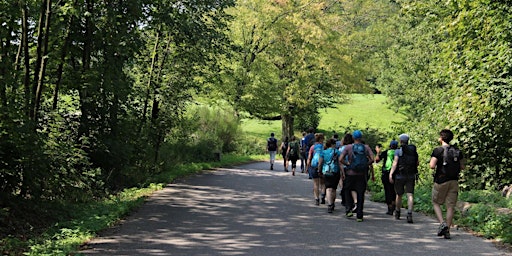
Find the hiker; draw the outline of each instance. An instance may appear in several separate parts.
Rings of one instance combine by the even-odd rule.
[[[315,205],[319,205],[320,203],[325,204],[325,188],[322,175],[320,175],[318,162],[321,155],[323,151],[324,133],[316,133],[315,136],[315,142],[313,146],[311,146],[308,155],[307,167],[308,167],[309,178],[313,180],[313,189],[315,201]],[[321,202],[319,201],[321,197]]]
[[[348,145],[354,143],[354,141],[351,133],[346,133],[343,139],[341,144],[342,144],[339,150],[340,156],[343,151],[346,145]],[[340,193],[341,199],[341,205],[345,207],[346,206],[345,191],[346,184],[345,180],[345,176],[340,179],[339,185],[341,189]],[[351,194],[353,198],[354,202],[356,202],[357,195],[354,190],[353,192],[352,190]],[[340,165],[341,168],[345,170],[346,166],[344,165]],[[348,161],[348,154],[346,157],[346,161]]]
[[[409,144],[409,136],[406,134],[401,134],[399,137],[400,148],[396,150],[392,167],[388,178],[390,183],[394,184],[396,194],[395,207],[395,219],[400,220],[400,212],[402,205],[402,197],[404,193],[407,193],[407,223],[413,223],[412,214],[414,201],[413,200],[414,189],[417,176],[419,161],[415,145]]]
[[[369,146],[362,143],[363,133],[359,130],[355,130],[352,134],[354,140],[353,144],[346,145],[340,157],[340,163],[346,165],[345,180],[346,180],[345,187],[346,211],[346,217],[352,217],[353,215],[354,201],[351,195],[352,190],[356,191],[357,197],[356,217],[358,222],[363,222],[363,210],[365,193],[367,185],[367,181],[366,177],[369,170],[369,165],[373,164],[374,155]]]
[[[333,137],[332,137],[335,141],[335,149],[338,150],[339,150],[342,144],[343,143],[339,140],[339,136],[338,133],[334,132],[333,133]]]
[[[313,127],[309,127],[307,132],[308,132],[304,138],[304,141],[303,148],[302,148],[305,161],[306,161],[306,170],[308,173],[309,174],[309,170],[307,164],[308,159],[309,155],[309,151],[311,147],[315,142],[315,130]],[[310,178],[308,179],[312,179],[310,175],[307,176]]]
[[[288,163],[287,156],[287,151],[289,142],[289,138],[287,135],[284,140],[282,142],[280,147],[282,158],[283,156],[284,171],[287,172],[288,172],[288,166],[287,161]]]
[[[394,156],[395,152],[398,147],[398,143],[396,140],[392,140],[389,145],[389,149],[382,151],[382,145],[377,145],[375,148],[377,155],[375,161],[378,164],[381,160],[383,161],[381,171],[382,169],[382,174],[381,179],[385,195],[385,201],[387,205],[388,209],[386,213],[387,214],[392,216],[395,210],[395,206],[396,202],[395,203],[396,195],[394,185],[389,182],[389,174],[394,160]]]
[[[301,138],[300,145],[300,151],[301,169],[301,173],[304,173],[306,168],[305,162],[307,161],[307,152],[308,150],[306,149],[307,145],[305,142],[305,138],[307,134],[308,133],[304,132],[302,134],[303,137]]]
[[[450,239],[450,227],[451,227],[454,214],[454,210],[458,197],[458,182],[460,171],[464,169],[464,158],[462,152],[456,147],[450,144],[454,136],[452,131],[447,129],[440,130],[440,138],[438,139],[441,144],[441,146],[434,149],[431,155],[429,166],[431,169],[435,169],[434,178],[434,182],[432,192],[432,201],[435,214],[440,224],[437,234],[439,236],[444,236],[445,239]],[[446,208],[446,221],[444,221],[441,206],[443,203]]]
[[[266,149],[267,151],[270,155],[270,170],[273,170],[273,168],[275,160],[278,147],[277,145],[278,143],[277,139],[275,138],[275,134],[273,133],[270,134],[271,137],[267,139],[267,147]]]
[[[339,165],[339,151],[336,147],[336,140],[332,138],[327,141],[324,150],[320,156],[319,163],[319,167],[324,178],[328,208],[328,213],[332,213],[334,211],[336,195],[336,190],[341,176],[343,175],[340,170]]]
[[[294,135],[291,136],[291,140],[289,143],[288,148],[286,154],[288,161],[291,161],[292,167],[292,176],[295,176],[296,166],[297,161],[299,158],[299,154],[300,148],[299,143]]]

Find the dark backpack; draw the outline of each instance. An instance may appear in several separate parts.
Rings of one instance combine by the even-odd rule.
[[[459,176],[460,172],[460,167],[461,153],[459,149],[453,146],[448,146],[450,147],[443,147],[444,151],[443,152],[443,164],[441,170],[441,174],[445,175],[447,180],[457,180]]]
[[[399,155],[398,166],[398,174],[410,176],[415,175],[418,173],[418,154],[415,146],[413,145],[406,145],[401,148],[402,153]]]
[[[267,147],[269,151],[276,151],[278,146],[277,145],[277,139],[273,138],[269,138],[267,142]]]
[[[350,163],[348,167],[349,170],[352,170],[358,173],[362,173],[366,174],[369,170],[369,161],[366,153],[365,146],[366,145],[358,143],[356,144],[352,144],[352,157]]]
[[[288,156],[290,158],[298,158],[299,154],[299,147],[298,142],[294,141],[292,143],[291,141],[289,145],[290,149]]]

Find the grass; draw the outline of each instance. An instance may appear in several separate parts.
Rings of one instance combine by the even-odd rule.
[[[384,132],[391,132],[393,129],[393,124],[404,120],[404,116],[390,109],[386,103],[386,96],[379,94],[368,95],[354,94],[349,96],[349,101],[345,104],[339,104],[335,106],[336,108],[321,110],[320,114],[321,119],[318,130],[323,131],[340,131],[346,127],[356,126],[362,129],[368,127],[380,130]],[[277,138],[281,138],[281,120],[273,121],[268,121],[249,119],[242,120],[242,129],[248,136],[266,139],[272,131],[275,133]],[[295,136],[302,137],[300,131],[296,131]]]

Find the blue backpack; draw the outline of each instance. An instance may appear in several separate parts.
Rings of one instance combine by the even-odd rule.
[[[328,149],[323,151],[323,157],[324,161],[322,171],[325,176],[329,177],[335,175],[335,173],[339,173],[338,156],[338,150],[336,149]],[[328,159],[327,156],[331,156]]]
[[[314,149],[313,156],[311,162],[311,167],[315,168],[319,167],[318,166],[320,155],[323,151],[323,145],[321,144],[314,144]]]
[[[348,169],[351,170],[355,171],[356,173],[360,173],[364,174],[368,172],[369,170],[368,158],[366,152],[364,144],[357,143],[359,144],[352,144],[352,157]]]

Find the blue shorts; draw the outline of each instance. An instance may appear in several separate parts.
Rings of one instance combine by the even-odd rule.
[[[316,178],[320,178],[319,173],[317,168],[313,167],[309,167],[308,171],[309,175],[309,178],[315,179]]]

